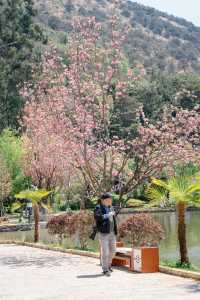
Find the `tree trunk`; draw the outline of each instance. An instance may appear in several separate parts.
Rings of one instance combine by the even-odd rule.
[[[0,201],[0,217],[3,217],[5,214],[3,201]]]
[[[39,208],[38,204],[34,204],[33,206],[34,214],[34,241],[35,243],[39,241]]]
[[[85,200],[83,197],[80,202],[80,208],[81,210],[85,210],[86,209]]]
[[[82,197],[80,203],[80,208],[81,210],[85,210],[86,209],[86,205],[88,198],[87,193],[87,189],[86,187],[82,195]]]
[[[178,222],[178,236],[180,251],[181,264],[188,264],[189,262],[187,245],[186,236],[186,230],[185,217],[186,205],[184,202],[180,202],[177,204]]]

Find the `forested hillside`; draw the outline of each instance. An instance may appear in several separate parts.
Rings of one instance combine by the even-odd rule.
[[[200,73],[200,28],[195,26],[191,23],[183,19],[168,15],[152,8],[144,6],[132,1],[121,0],[117,12],[121,19],[122,23],[128,24],[131,29],[125,47],[130,59],[130,62],[136,65],[141,63],[149,72],[156,69],[170,73],[186,71]],[[66,41],[66,32],[70,30],[70,22],[72,17],[76,15],[83,16],[94,16],[105,25],[107,20],[113,13],[110,0],[34,0],[38,11],[38,21],[43,25],[50,36],[57,44],[61,44]]]

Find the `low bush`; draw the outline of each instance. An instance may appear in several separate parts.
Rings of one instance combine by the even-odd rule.
[[[129,199],[127,202],[127,207],[143,207],[145,204],[145,202],[141,200],[137,199]]]
[[[71,235],[73,235],[78,234],[80,243],[80,248],[83,249],[87,249],[88,243],[88,239],[89,235],[92,230],[93,222],[94,219],[93,214],[91,211],[85,210],[81,210],[77,213],[74,213],[72,219],[71,218],[70,228],[68,228],[70,236]]]
[[[59,240],[59,243],[62,244],[63,238],[67,235],[73,238],[73,237],[78,236],[78,239],[80,243],[80,248],[83,249],[87,249],[88,245],[88,238],[92,230],[94,217],[92,212],[85,210],[81,210],[78,212],[71,213],[73,212],[71,212],[52,217],[48,222],[46,227],[48,231],[49,234],[58,236]]]
[[[47,229],[49,234],[58,236],[59,240],[59,243],[62,244],[63,239],[66,233],[70,231],[69,230],[71,223],[72,213],[70,212],[68,213],[67,213],[52,217],[48,222],[46,226]]]
[[[164,239],[164,232],[161,225],[156,221],[153,219],[151,215],[147,214],[141,214],[143,213],[139,214],[136,214],[127,219],[127,220],[120,225],[119,230],[119,236],[122,238],[126,238],[130,242],[131,242],[133,246],[137,247],[148,246],[157,246],[159,242],[163,239]]]

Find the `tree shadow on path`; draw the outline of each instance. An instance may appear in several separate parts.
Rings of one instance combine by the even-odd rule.
[[[67,263],[71,265],[76,265],[77,263],[71,257],[55,256],[42,256],[44,255],[38,256],[28,256],[26,255],[22,256],[18,256],[10,255],[8,256],[0,257],[0,266],[9,266],[13,268],[26,267],[39,267],[37,268],[46,267],[57,267],[63,265],[63,262]]]
[[[200,281],[196,281],[196,282],[189,284],[188,283],[185,287],[188,291],[190,293],[199,293],[200,295]]]

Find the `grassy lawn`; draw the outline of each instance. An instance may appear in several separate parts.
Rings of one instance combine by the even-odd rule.
[[[168,260],[164,260],[159,263],[163,266],[174,268],[182,269],[184,270],[196,272],[200,272],[200,268],[197,267],[191,264],[187,264],[181,265],[179,261],[172,261]]]

